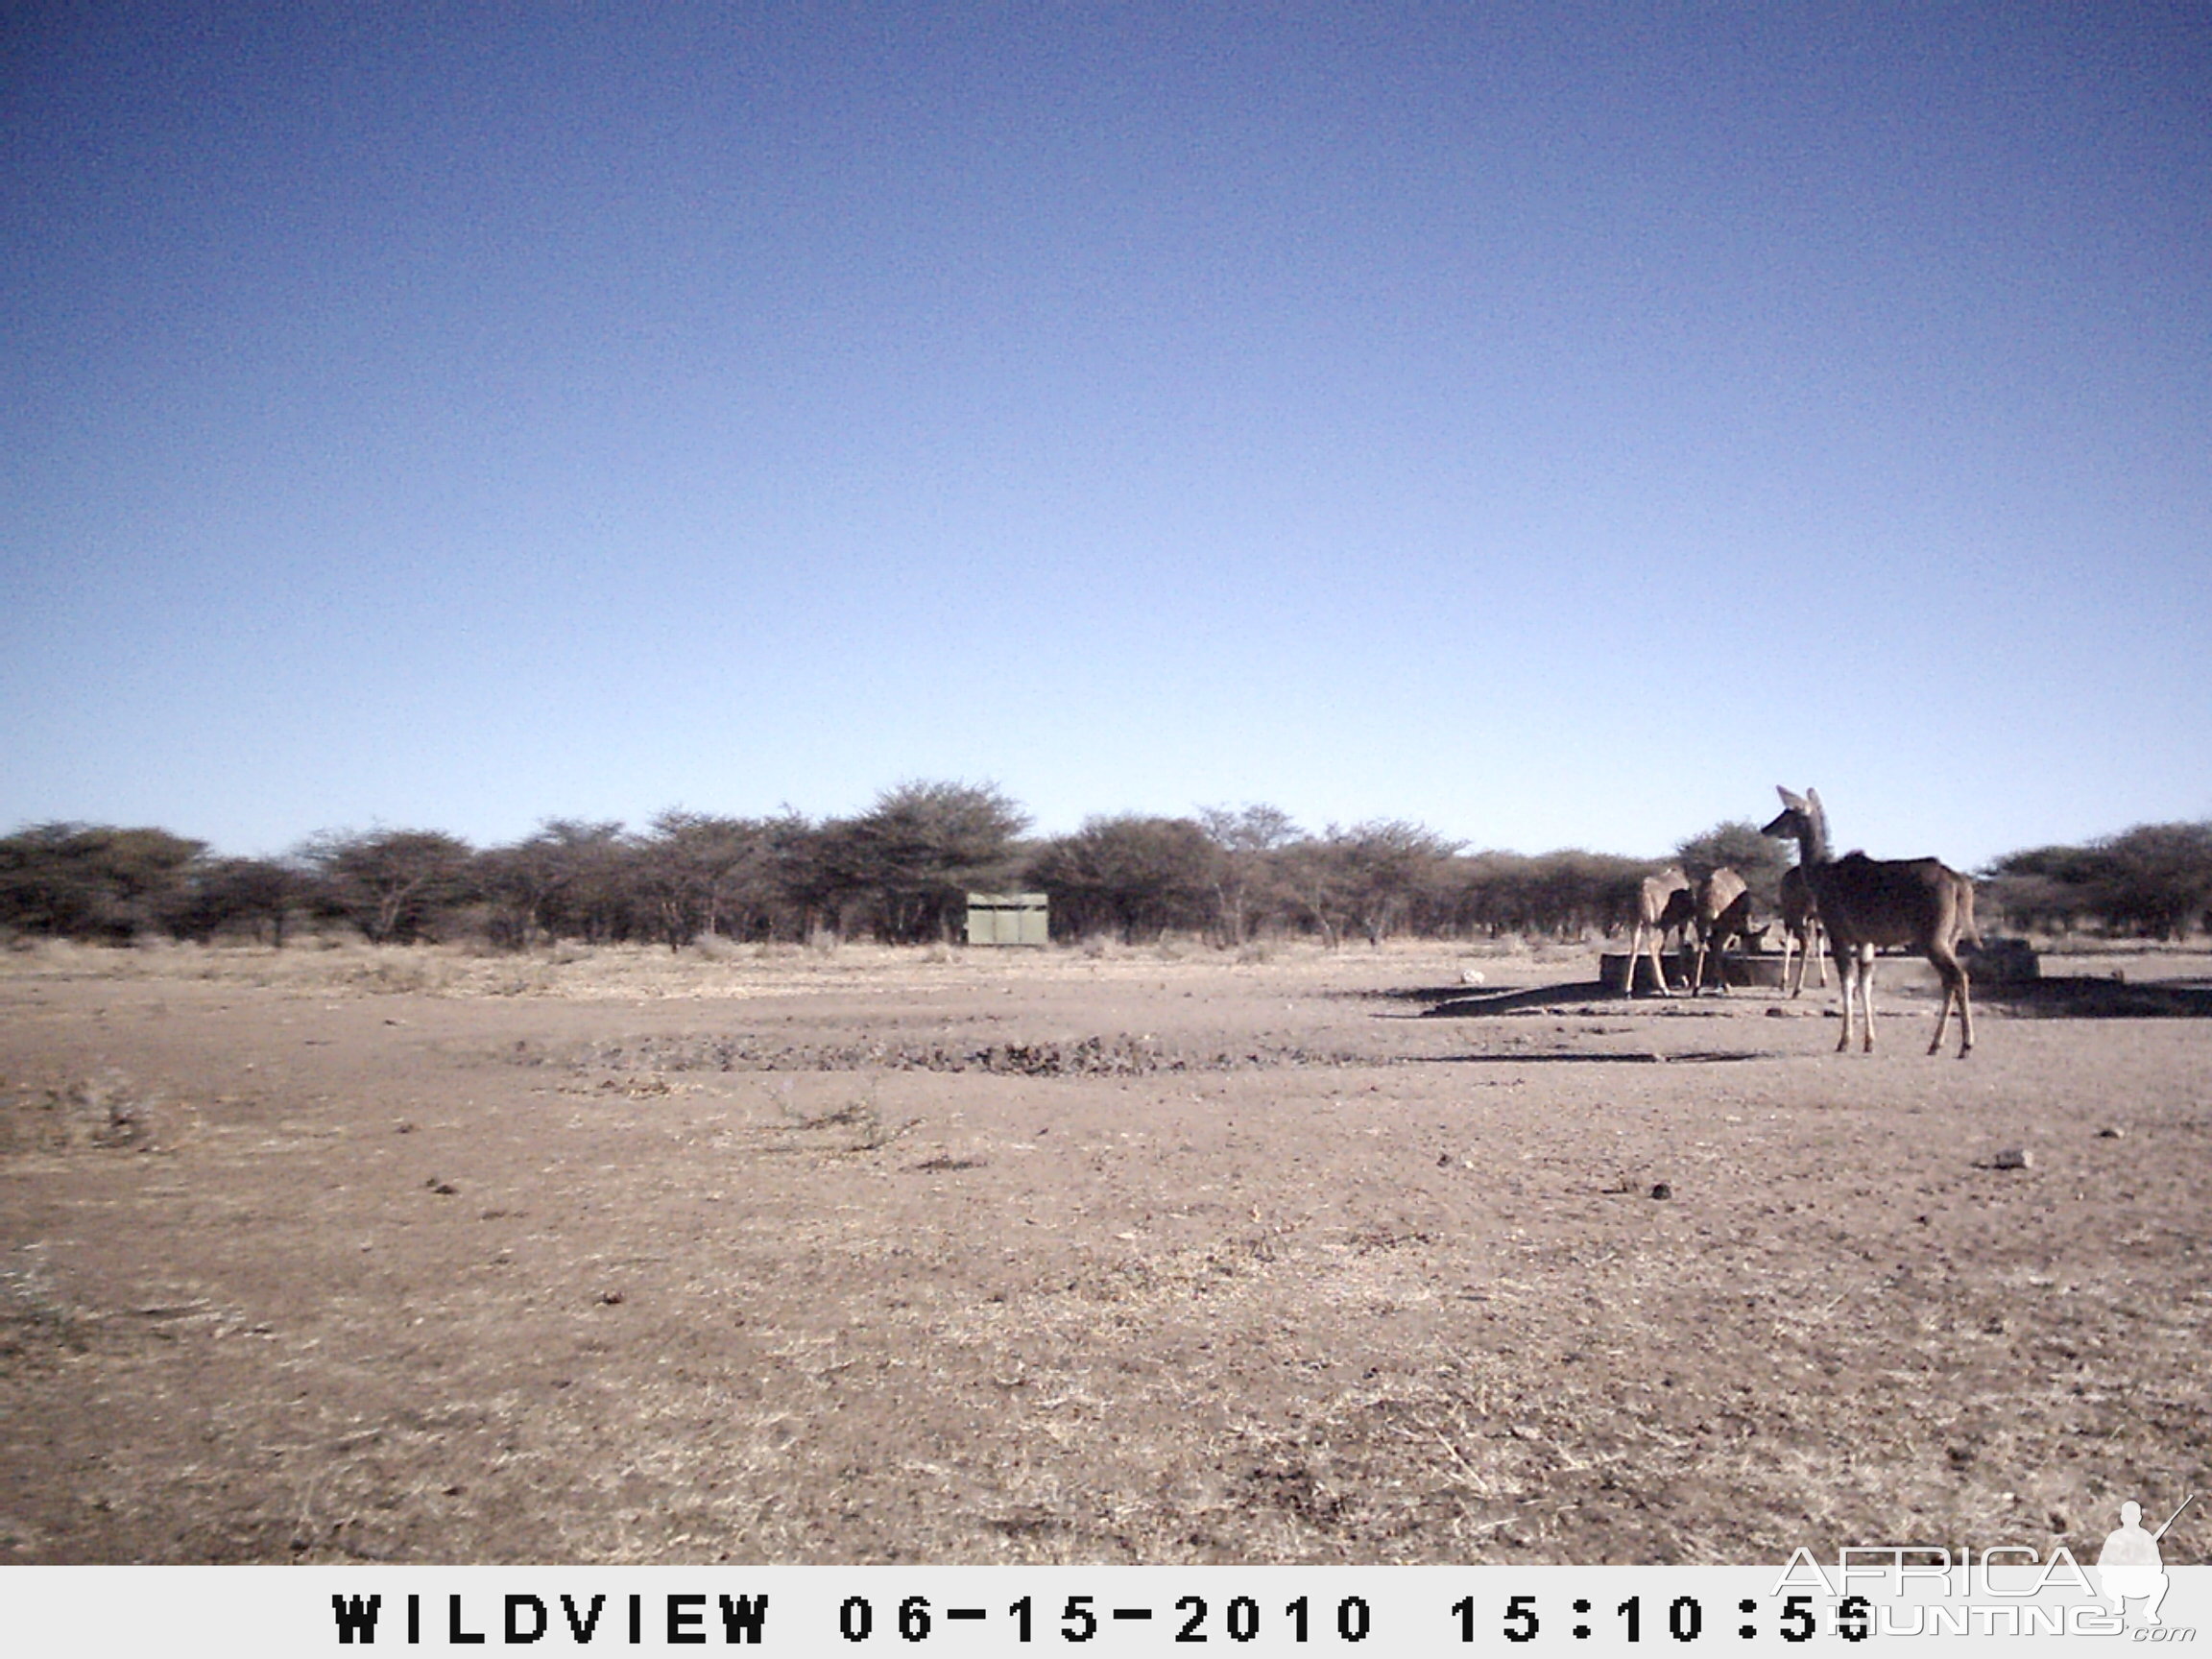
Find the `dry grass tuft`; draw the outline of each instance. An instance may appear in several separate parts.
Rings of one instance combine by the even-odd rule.
[[[156,1150],[159,1118],[156,1096],[132,1084],[122,1072],[111,1070],[97,1077],[73,1079],[57,1085],[13,1088],[0,1094],[0,1155],[32,1152],[60,1153],[85,1147],[115,1150]]]
[[[810,1136],[830,1135],[833,1149],[851,1153],[873,1152],[903,1137],[921,1124],[922,1118],[912,1118],[893,1125],[878,1100],[879,1079],[867,1075],[850,1095],[825,1111],[806,1111],[795,1105],[789,1081],[780,1082],[773,1090],[782,1122],[792,1131]]]
[[[0,1356],[21,1353],[26,1338],[36,1337],[71,1344],[76,1336],[77,1311],[58,1287],[45,1246],[34,1242],[20,1246],[0,1263]]]

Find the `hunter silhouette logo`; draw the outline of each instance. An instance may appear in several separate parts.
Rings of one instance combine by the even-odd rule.
[[[2106,1537],[2096,1566],[2104,1596],[2111,1601],[2114,1614],[2125,1619],[2128,1601],[2141,1599],[2144,1603],[2142,1618],[2145,1625],[2159,1625],[2157,1610],[2170,1586],[2158,1544],[2197,1495],[2191,1492],[2154,1534],[2141,1527],[2141,1505],[2131,1501],[2123,1504],[2121,1511],[2122,1526]]]

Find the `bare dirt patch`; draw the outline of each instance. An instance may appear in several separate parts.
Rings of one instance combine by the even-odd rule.
[[[1751,1561],[1872,1540],[2008,1540],[2093,1551],[2119,1503],[2212,1487],[2206,1327],[2212,1312],[2212,1028],[2184,996],[2040,993],[1984,1005],[1969,1061],[1924,1057],[1935,1004],[1886,966],[1878,1056],[1834,1055],[1833,993],[1627,1002],[1592,992],[1590,956],[1488,959],[1479,998],[1454,951],[1212,953],[633,953],[502,960],[414,952],[33,951],[0,963],[0,1561]],[[2202,962],[2166,966],[2174,991],[2202,980]]]

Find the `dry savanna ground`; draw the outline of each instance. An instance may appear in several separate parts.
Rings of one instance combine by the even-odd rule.
[[[1599,994],[1588,951],[1284,950],[568,952],[519,958],[361,949],[94,950],[47,946],[0,957],[0,1561],[1759,1562],[1851,1543],[1973,1540],[2094,1551],[2127,1497],[2160,1512],[2211,1482],[2212,1044],[2203,956],[2045,961],[2106,986],[1982,998],[1975,1054],[1928,1059],[1933,984],[1915,964],[1886,965],[1879,1054],[1836,1056],[1833,991],[1628,1001]],[[2168,1558],[2212,1555],[2184,1524]]]

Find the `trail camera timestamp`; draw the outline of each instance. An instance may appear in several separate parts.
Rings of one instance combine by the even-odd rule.
[[[1749,1641],[1770,1630],[1788,1644],[1805,1644],[1824,1632],[1857,1644],[1870,1635],[1870,1603],[1863,1597],[1844,1597],[1824,1621],[1812,1595],[1790,1595],[1778,1608],[1766,1608],[1753,1597],[1715,1603],[1710,1615],[1705,1601],[1688,1594],[1667,1599],[1631,1595],[1607,1609],[1586,1599],[1548,1602],[1533,1594],[1507,1597],[1501,1616],[1491,1599],[1464,1598],[1452,1605],[1461,1643],[1488,1642],[1501,1633],[1507,1643],[1524,1646],[1537,1643],[1540,1637],[1585,1643],[1603,1632],[1634,1644],[1648,1640],[1691,1645],[1710,1636]]]

